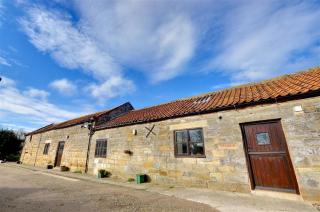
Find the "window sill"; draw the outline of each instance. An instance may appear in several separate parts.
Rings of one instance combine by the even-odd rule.
[[[175,155],[175,158],[206,158],[206,156],[204,155],[195,156],[189,155]]]

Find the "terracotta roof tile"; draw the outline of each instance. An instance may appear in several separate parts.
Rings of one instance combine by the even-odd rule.
[[[63,128],[80,124],[90,121],[92,118],[96,118],[103,114],[104,114],[108,113],[112,111],[116,108],[120,107],[121,105],[114,108],[107,110],[101,111],[94,113],[86,115],[69,120],[59,123],[55,124],[51,124],[44,127],[31,132],[25,135],[35,134],[44,132],[52,130],[59,129]],[[125,104],[127,104],[126,102]]]
[[[104,113],[106,113],[110,110],[104,110],[106,111],[102,111],[91,114],[86,115],[73,119],[66,121],[60,123],[47,125],[47,126],[36,130],[28,133],[28,134],[25,135],[34,134],[35,134],[44,132],[56,129],[64,128],[66,127],[75,125],[84,123],[88,121],[92,118],[100,115]]]
[[[53,123],[48,125],[47,125],[43,127],[33,131],[33,132],[26,134],[27,135],[31,134],[35,134],[51,130],[52,129],[54,129],[54,124]]]
[[[312,93],[320,91],[320,67],[319,67],[303,72],[287,75],[269,80],[262,81],[257,83],[252,83],[238,86],[211,93],[179,100],[154,106],[132,111],[99,125],[97,129],[108,128],[133,124],[160,120],[189,115],[203,113],[213,111],[222,110],[233,107],[237,108],[249,104],[258,104],[267,100],[298,96],[299,95]],[[51,124],[30,133],[28,134],[33,134],[66,127],[83,123],[102,114],[107,113],[112,110],[107,110],[83,116],[57,124]],[[318,92],[316,95],[320,95]]]
[[[161,120],[176,117],[226,109],[226,107],[241,107],[248,103],[254,104],[258,104],[270,99],[292,97],[303,94],[307,94],[316,91],[320,91],[320,67],[317,67],[304,72],[299,72],[294,74],[286,75],[269,80],[247,84],[207,94],[179,100],[133,111],[114,119],[100,126],[100,129],[128,125],[138,123]]]

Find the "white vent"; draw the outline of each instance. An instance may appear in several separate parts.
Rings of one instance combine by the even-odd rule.
[[[303,110],[302,106],[300,105],[295,106],[293,108],[294,112],[302,112]]]

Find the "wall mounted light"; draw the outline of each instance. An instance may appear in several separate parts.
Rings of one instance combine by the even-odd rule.
[[[82,128],[89,128],[90,123],[88,122],[86,122],[82,124],[81,127]]]
[[[135,129],[133,129],[132,132],[133,135],[137,135],[137,130]]]

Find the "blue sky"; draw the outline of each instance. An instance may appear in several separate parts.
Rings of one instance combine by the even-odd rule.
[[[192,0],[180,1],[158,0],[124,1],[54,0],[50,1],[0,0],[0,75],[3,79],[0,83],[0,126],[7,128],[31,130],[50,123],[66,120],[80,115],[110,108],[128,101],[136,108],[140,108],[194,95],[208,92],[243,83],[261,80],[319,65],[320,53],[320,1],[239,0],[237,1],[207,0],[200,1]]]

